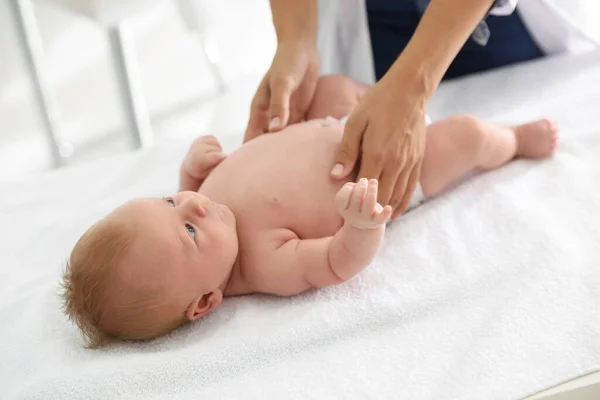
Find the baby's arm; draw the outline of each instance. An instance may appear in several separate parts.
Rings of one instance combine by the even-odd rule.
[[[202,183],[214,168],[227,157],[222,151],[221,145],[216,137],[208,135],[197,138],[192,144],[180,168],[180,176],[179,191],[197,191]]]
[[[262,283],[264,291],[282,295],[293,295],[314,287],[320,287],[337,284],[350,279],[363,270],[372,260],[380,248],[385,233],[385,223],[391,215],[391,209],[388,205],[384,208],[377,203],[377,180],[367,182],[365,178],[356,184],[348,183],[337,193],[336,204],[345,221],[343,226],[334,236],[317,239],[301,239],[291,231],[279,232],[279,246],[272,251],[270,256],[264,265],[265,270],[262,275],[266,281]]]

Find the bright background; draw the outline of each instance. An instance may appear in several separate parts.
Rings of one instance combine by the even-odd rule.
[[[187,29],[173,0],[32,0],[43,40],[46,64],[62,120],[64,138],[73,144],[75,151],[69,162],[77,164],[132,150],[132,138],[127,129],[118,92],[105,24],[72,9],[86,9],[85,5],[96,4],[100,21],[106,22],[123,12],[129,12],[135,35],[135,43],[145,98],[150,111],[156,144],[164,140],[189,139],[203,133],[235,134],[241,136],[247,120],[240,119],[240,111],[247,110],[256,86],[269,64],[276,46],[268,0],[192,0],[197,6],[195,12],[204,22],[204,28],[215,41],[221,57],[221,71],[230,86],[226,93],[219,93],[203,54],[198,34]],[[8,0],[0,0],[0,180],[16,180],[47,170],[53,163],[22,52],[17,38],[15,25]],[[600,0],[551,0],[583,29],[600,40]],[[236,110],[237,119],[230,117],[232,103]],[[118,10],[114,15],[105,10]]]
[[[244,129],[246,121],[231,121],[225,109],[219,109],[220,98],[234,98],[240,107],[248,107],[255,88],[270,62],[276,45],[268,0],[196,0],[204,6],[204,18],[220,52],[222,72],[231,89],[220,95],[204,57],[199,36],[186,28],[173,2],[156,0],[149,7],[147,0],[132,17],[145,98],[152,117],[152,124],[157,141],[190,137],[200,134],[208,126],[228,131]],[[106,28],[101,23],[48,0],[34,0],[35,8],[54,94],[59,106],[66,140],[74,144],[75,152],[70,163],[80,163],[132,149],[131,138],[127,132],[115,79]],[[23,55],[16,34],[16,28],[7,0],[0,0],[0,180],[16,180],[49,168],[52,161]],[[136,0],[119,3],[135,4]]]

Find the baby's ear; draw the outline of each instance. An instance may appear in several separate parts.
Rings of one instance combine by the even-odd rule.
[[[219,306],[221,304],[223,296],[221,290],[216,290],[195,298],[189,305],[186,311],[186,316],[190,321],[194,321],[200,318]]]

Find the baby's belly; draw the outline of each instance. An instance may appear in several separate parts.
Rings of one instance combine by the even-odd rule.
[[[288,194],[284,194],[283,198],[275,200],[281,204],[274,204],[270,207],[266,207],[265,213],[272,213],[272,228],[286,227],[290,229],[302,238],[317,238],[331,236],[341,228],[343,221],[335,206],[335,196],[342,184],[332,184],[322,185],[315,181],[315,185],[306,187],[296,187],[290,190]]]
[[[318,159],[323,161],[302,165],[299,158],[297,163],[284,164],[272,172],[265,170],[254,182],[247,180],[247,190],[237,198],[247,200],[236,204],[240,216],[249,217],[255,225],[270,229],[289,228],[302,238],[317,238],[333,235],[342,225],[343,221],[336,208],[335,201],[336,194],[346,181],[333,181],[329,176],[329,162],[321,159],[318,154],[313,154],[309,157],[314,160]]]
[[[267,229],[287,228],[293,231],[302,238],[317,238],[333,235],[342,225],[343,221],[335,206],[335,197],[338,191],[347,180],[333,181],[330,177],[330,173],[343,131],[343,126],[321,127],[305,124],[288,131],[255,139],[255,143],[250,142],[234,153],[217,168],[203,186],[202,191],[210,197],[227,193],[222,199],[235,213],[242,227],[257,226]]]

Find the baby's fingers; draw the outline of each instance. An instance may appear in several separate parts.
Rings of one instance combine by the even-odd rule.
[[[368,186],[368,182],[366,178],[361,178],[356,185],[353,193],[351,197],[349,208],[358,212],[362,211],[360,210],[367,191]]]
[[[341,212],[343,212],[348,209],[350,201],[351,196],[354,190],[355,184],[351,182],[348,182],[339,190],[336,196],[335,200],[337,209]]]
[[[219,149],[220,151],[221,147],[219,140],[213,135],[203,135],[196,139],[195,142],[199,147],[202,146],[213,146]]]
[[[392,214],[392,208],[390,205],[386,205],[386,206],[382,208],[380,204],[378,202],[376,206],[376,211],[374,216],[373,218],[374,222],[378,223],[379,224],[383,224],[387,222],[390,218]]]
[[[368,185],[364,199],[361,212],[365,218],[369,218],[373,217],[376,212],[375,207],[377,203],[377,191],[378,181],[375,179],[371,179],[368,181]]]
[[[216,151],[214,152],[210,152],[205,154],[201,162],[202,167],[206,168],[206,169],[214,167],[226,158],[226,154],[225,154],[220,151]]]
[[[207,175],[208,172],[226,158],[225,154],[218,151],[214,151],[216,152],[204,153],[201,155],[194,155],[193,157],[187,156],[183,163],[183,169],[192,177],[198,179],[204,179]]]

